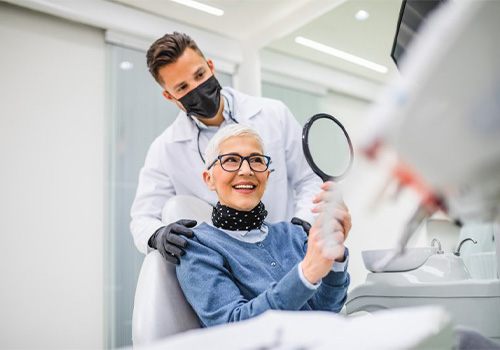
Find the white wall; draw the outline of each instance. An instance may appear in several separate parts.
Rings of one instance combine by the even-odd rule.
[[[105,58],[104,35],[102,31],[0,3],[0,158],[1,162],[0,181],[0,348],[94,348],[101,348],[103,344],[103,270],[105,153],[104,134]]]

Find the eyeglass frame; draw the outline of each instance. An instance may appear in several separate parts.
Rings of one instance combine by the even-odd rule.
[[[250,169],[255,172],[264,172],[269,169],[269,165],[271,161],[271,157],[269,156],[264,155],[260,154],[254,154],[247,156],[242,156],[236,153],[226,153],[228,154],[224,154],[217,156],[217,157],[207,168],[207,170],[209,170],[219,161],[223,170],[227,172],[236,172],[240,170],[243,163],[246,160],[248,164]],[[237,169],[233,170],[226,170],[223,166],[221,160],[222,157],[227,156],[231,156],[229,155],[237,156],[241,158],[240,164],[239,165]],[[253,169],[251,164],[249,160],[252,157],[264,157],[266,160],[266,169],[264,170],[257,170]]]

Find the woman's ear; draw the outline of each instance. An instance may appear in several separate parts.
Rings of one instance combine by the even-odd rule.
[[[204,170],[202,175],[205,183],[210,190],[215,191],[215,186],[213,176],[209,170]]]

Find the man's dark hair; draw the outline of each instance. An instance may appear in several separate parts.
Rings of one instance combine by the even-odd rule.
[[[179,57],[183,54],[186,48],[190,48],[194,50],[203,57],[205,57],[194,40],[189,35],[182,33],[174,32],[171,34],[166,34],[154,42],[149,49],[146,56],[147,58],[147,65],[150,72],[157,82],[163,87],[164,83],[158,73],[163,66],[176,62]]]

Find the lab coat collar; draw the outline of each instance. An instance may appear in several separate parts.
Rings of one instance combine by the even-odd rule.
[[[233,109],[232,114],[233,118],[240,122],[246,122],[258,114],[262,108],[262,102],[257,100],[257,98],[244,94],[229,87],[224,87],[222,91],[224,94],[228,94],[232,96]],[[198,129],[193,120],[189,117],[188,117],[184,111],[180,111],[172,126],[173,131],[171,135],[171,142],[180,142],[194,139],[197,137]]]
[[[248,95],[242,93],[230,87],[226,87],[224,92],[232,96],[233,106],[233,111],[232,109],[233,116],[238,122],[242,121],[246,122],[255,116],[261,111],[262,107],[262,101],[258,98]]]

